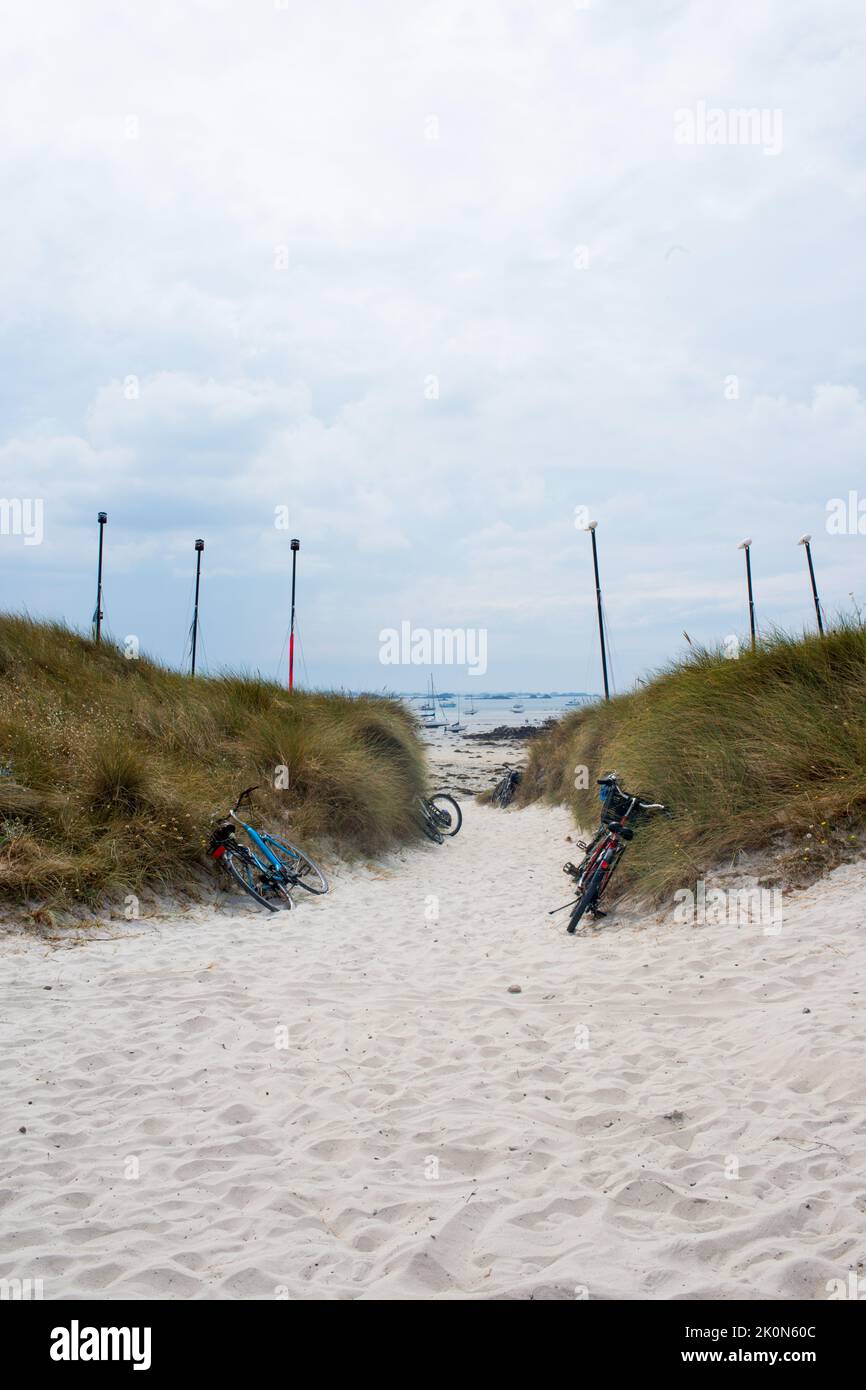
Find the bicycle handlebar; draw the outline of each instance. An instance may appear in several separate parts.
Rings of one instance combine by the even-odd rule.
[[[231,810],[231,814],[234,815],[245,799],[247,799],[253,791],[257,789],[262,784],[256,784],[242,791]]]
[[[638,796],[624,790],[615,773],[596,780],[598,785],[612,785],[620,795],[637,805],[642,810],[657,810],[671,814],[670,808],[661,803],[643,803]]]

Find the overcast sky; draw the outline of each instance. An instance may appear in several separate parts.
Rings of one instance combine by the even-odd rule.
[[[583,506],[596,521],[617,688],[683,650],[683,629],[706,643],[748,630],[741,538],[752,536],[758,622],[797,628],[814,620],[800,535],[808,530],[827,613],[866,604],[866,535],[828,533],[827,502],[866,488],[864,269],[866,11],[860,0],[637,1],[393,0],[139,0],[13,0],[3,8],[0,269],[0,498],[44,501],[44,538],[0,535],[0,603],[88,628],[95,601],[96,511],[106,509],[106,623],[175,666],[183,657],[197,536],[206,538],[202,618],[207,663],[278,673],[288,620],[291,535],[301,537],[298,620],[309,684],[419,689],[428,671],[381,665],[380,631],[402,624],[487,631],[487,675],[440,670],[436,685],[459,689],[599,689],[590,538],[575,526]],[[763,113],[746,141],[730,113],[743,107]]]

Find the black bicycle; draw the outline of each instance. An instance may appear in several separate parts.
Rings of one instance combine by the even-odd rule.
[[[553,911],[549,915],[572,908],[567,932],[574,935],[583,917],[588,913],[596,919],[607,915],[598,905],[625,850],[626,845],[634,836],[633,824],[643,815],[653,811],[671,815],[670,809],[662,804],[641,801],[640,797],[626,792],[620,784],[616,773],[597,779],[604,807],[600,827],[589,844],[578,840],[578,847],[585,852],[580,865],[567,863],[563,869],[576,883],[578,898]]]
[[[439,792],[427,798],[418,796],[417,801],[417,817],[420,828],[427,837],[437,843],[442,844],[446,837],[452,837],[458,833],[462,825],[462,812],[456,800],[448,794]]]
[[[492,794],[492,804],[504,809],[511,803],[521,779],[521,772],[516,769],[507,768],[502,778],[497,784]]]

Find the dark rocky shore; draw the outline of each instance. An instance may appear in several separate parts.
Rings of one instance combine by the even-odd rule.
[[[491,730],[463,735],[466,741],[474,741],[486,743],[503,742],[524,742],[540,736],[548,730],[556,721],[551,718],[540,724],[528,724],[520,726],[501,725]]]

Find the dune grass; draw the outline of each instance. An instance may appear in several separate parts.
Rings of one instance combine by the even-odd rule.
[[[38,623],[19,617],[0,617],[0,897],[13,901],[32,900],[58,906],[181,888],[194,891],[208,865],[204,852],[210,829],[244,786],[262,783],[255,802],[255,822],[290,836],[312,852],[328,843],[347,855],[375,853],[416,836],[412,800],[424,787],[425,767],[412,716],[394,700],[287,691],[261,678],[238,675],[190,680],[147,659],[129,660],[110,642],[97,645],[61,625]],[[278,768],[288,768],[288,787],[279,788]]]
[[[619,773],[626,788],[674,807],[675,820],[657,819],[641,827],[617,872],[619,890],[640,889],[658,901],[744,851],[776,850],[781,879],[802,884],[862,849],[866,809],[866,627],[841,622],[823,638],[773,633],[732,661],[719,650],[699,650],[666,668],[638,691],[574,712],[532,745],[518,798],[522,803],[540,798],[571,805],[578,823],[588,829],[598,823],[599,807],[595,778],[611,770]],[[580,767],[588,769],[589,787],[576,789]]]

